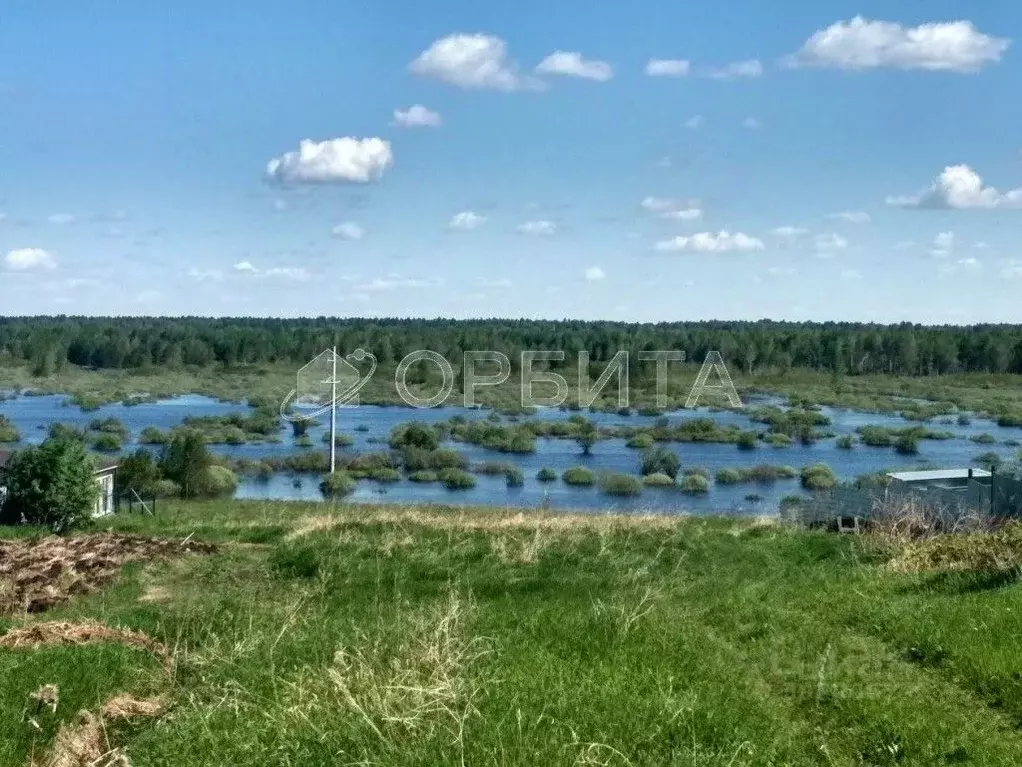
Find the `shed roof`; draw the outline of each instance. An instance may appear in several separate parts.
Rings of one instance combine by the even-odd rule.
[[[970,475],[974,478],[987,478],[991,476],[990,471],[977,468],[963,468],[959,469],[930,470],[920,471],[895,472],[887,474],[891,478],[906,482],[928,482],[946,480],[967,479]]]

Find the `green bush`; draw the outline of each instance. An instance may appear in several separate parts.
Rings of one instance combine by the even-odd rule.
[[[55,440],[70,440],[79,442],[84,445],[87,440],[87,434],[83,431],[66,424],[60,423],[52,423],[48,429],[48,438]]]
[[[643,450],[651,448],[655,442],[651,435],[647,433],[640,433],[633,436],[626,442],[626,446],[630,448]]]
[[[196,430],[185,428],[175,432],[170,442],[164,446],[160,461],[160,469],[166,478],[174,481],[181,489],[181,495],[185,498],[200,498],[204,491],[204,482],[207,476],[207,470],[212,464],[212,459],[202,434]]]
[[[976,435],[969,438],[972,442],[980,444],[993,444],[997,441],[995,437],[989,434],[983,433],[985,434]]]
[[[740,433],[736,441],[738,448],[742,450],[754,450],[757,446],[758,436],[756,432],[750,431],[745,431]]]
[[[236,475],[226,467],[214,464],[207,467],[202,475],[200,488],[198,490],[198,496],[209,498],[225,497],[233,495],[237,487],[238,481]]]
[[[468,468],[469,462],[468,458],[458,451],[450,448],[440,448],[433,451],[429,451],[413,447],[404,447],[400,453],[402,462],[406,470],[411,472],[425,470],[439,471],[445,469],[451,468],[464,470]]]
[[[995,469],[1000,467],[1004,462],[1002,456],[995,452],[990,451],[975,456],[974,461],[980,466],[989,469]]]
[[[485,475],[500,475],[505,474],[509,471],[514,469],[516,465],[512,463],[503,461],[486,461],[476,465],[473,469],[474,473]]]
[[[537,475],[537,480],[541,482],[552,482],[557,480],[558,476],[555,470],[551,468],[545,467],[540,469]]]
[[[323,478],[319,486],[321,493],[328,498],[337,498],[349,495],[355,491],[357,483],[355,479],[349,474],[343,471],[338,471]]]
[[[918,439],[911,435],[905,434],[897,439],[895,446],[895,450],[900,454],[915,454],[919,452],[919,448]]]
[[[29,524],[46,526],[60,532],[90,521],[100,490],[94,476],[95,467],[83,444],[75,440],[57,440],[49,439],[40,446],[25,448],[12,454],[0,476],[0,483],[7,487],[7,498],[0,510],[0,524],[17,524],[23,520]]]
[[[157,445],[162,445],[167,443],[170,438],[168,434],[155,426],[147,426],[141,432],[139,439],[140,444]]]
[[[388,467],[380,467],[369,470],[366,474],[366,478],[379,482],[396,482],[401,479],[401,475],[396,469]]]
[[[409,480],[414,482],[425,483],[429,483],[438,481],[438,476],[437,472],[429,470],[421,470],[413,472],[409,476]]]
[[[683,476],[689,476],[696,475],[701,476],[709,480],[711,476],[710,471],[703,467],[688,467],[683,472]]]
[[[671,487],[674,485],[674,481],[669,475],[662,473],[655,473],[644,476],[642,480],[645,485],[652,487]]]
[[[967,426],[971,424],[971,417],[967,414],[959,414],[957,418],[957,422],[959,426]]]
[[[154,484],[151,490],[151,494],[157,498],[175,498],[180,496],[181,490],[180,486],[172,480],[166,479],[161,479]]]
[[[0,414],[0,443],[13,443],[21,441],[21,434],[11,421],[4,416]]]
[[[570,468],[563,472],[562,477],[562,481],[566,484],[574,486],[592,486],[595,481],[594,473],[584,467],[579,466]]]
[[[365,424],[357,424],[353,430],[361,433],[368,432],[370,429],[369,425]]]
[[[733,468],[726,468],[718,471],[715,477],[716,484],[727,485],[732,485],[741,483],[743,479],[742,473],[738,470]]]
[[[782,433],[775,433],[769,435],[766,439],[767,443],[776,448],[781,448],[790,447],[792,444],[792,440],[789,435]]]
[[[118,436],[123,440],[127,438],[130,432],[120,420],[114,417],[110,417],[105,419],[95,419],[91,421],[88,427],[90,431],[114,434]]]
[[[439,446],[439,440],[436,430],[430,425],[419,422],[412,422],[396,426],[392,432],[390,439],[390,446],[396,449],[407,447],[413,447],[428,451],[436,450]]]
[[[828,465],[820,463],[803,468],[801,475],[801,483],[804,488],[808,490],[823,490],[830,489],[836,486],[837,482],[837,478],[832,469]]]
[[[621,473],[607,473],[600,476],[599,484],[600,488],[605,494],[619,496],[633,496],[641,494],[643,487],[643,481],[638,477],[633,475]]]
[[[450,468],[441,470],[438,474],[438,479],[450,490],[459,490],[470,489],[476,486],[477,481],[475,476],[463,470],[459,469]]]
[[[306,436],[310,427],[318,424],[314,419],[302,417],[291,421],[293,436],[296,439]]]
[[[153,494],[153,490],[162,477],[152,454],[144,448],[138,448],[135,452],[122,458],[119,463],[115,478],[118,493],[128,492],[132,490],[144,496]]]
[[[853,437],[849,435],[845,435],[838,438],[835,443],[836,447],[841,449],[848,450],[854,448],[855,441]]]
[[[294,441],[295,446],[301,448],[310,448],[314,446],[313,440],[310,436],[306,434],[296,438]]]
[[[709,480],[705,477],[699,474],[691,474],[684,477],[680,484],[680,488],[684,493],[691,494],[705,494],[709,492],[710,486]]]
[[[506,487],[520,487],[524,485],[525,479],[523,471],[518,466],[512,466],[505,471]]]
[[[657,473],[665,474],[673,478],[677,476],[681,463],[680,459],[674,451],[662,446],[657,446],[645,450],[642,455],[641,466],[641,475],[647,475]]]
[[[106,453],[115,453],[120,451],[123,445],[121,439],[117,434],[104,432],[97,435],[92,441],[91,446],[95,451]]]

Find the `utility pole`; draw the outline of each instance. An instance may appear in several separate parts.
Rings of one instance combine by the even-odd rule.
[[[330,449],[330,472],[332,476],[335,473],[336,461],[336,409],[337,387],[337,349],[335,345],[332,350],[332,367],[331,382],[332,386],[331,401]]]

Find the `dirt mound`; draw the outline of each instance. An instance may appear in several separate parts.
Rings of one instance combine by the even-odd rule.
[[[50,536],[39,540],[0,540],[0,614],[23,612],[40,612],[77,594],[89,593],[117,576],[124,564],[192,553],[214,553],[218,547],[207,543],[104,533],[71,537]]]

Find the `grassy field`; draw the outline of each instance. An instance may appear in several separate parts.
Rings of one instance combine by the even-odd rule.
[[[0,651],[0,764],[22,765],[43,753],[58,727],[118,693],[162,697],[170,706],[160,717],[109,721],[103,739],[138,765],[879,765],[1022,765],[1022,661],[1018,641],[1022,598],[1013,564],[994,573],[898,572],[899,547],[859,538],[804,532],[756,521],[529,514],[497,510],[226,502],[168,505],[154,518],[136,515],[103,522],[105,529],[221,542],[219,553],[129,565],[117,582],[36,616],[0,618],[0,632],[45,620],[90,621],[142,631],[168,648],[169,665],[151,653],[116,642]],[[56,712],[35,713],[28,696],[46,683],[60,688]]]

